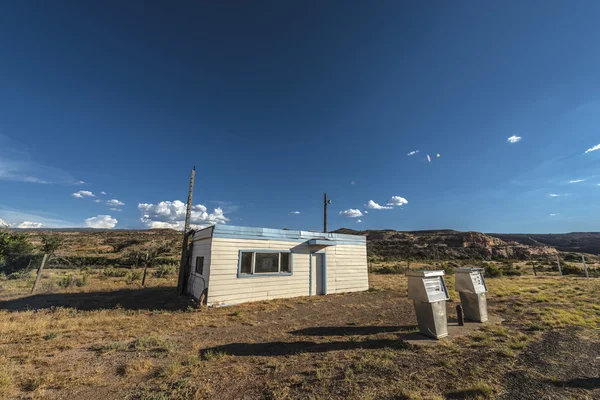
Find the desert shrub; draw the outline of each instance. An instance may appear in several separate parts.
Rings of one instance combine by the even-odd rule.
[[[131,272],[130,270],[126,277],[126,283],[131,284],[141,280],[142,276],[142,271],[140,271],[132,270]]]
[[[81,287],[86,286],[88,282],[89,276],[88,274],[83,274],[75,279],[74,282],[77,287]]]
[[[483,263],[482,266],[484,269],[486,278],[487,277],[501,277],[503,274],[503,270],[499,267],[496,265],[492,263]]]
[[[125,277],[127,276],[129,272],[127,269],[119,268],[108,268],[104,270],[102,274],[107,277]]]
[[[519,268],[515,267],[513,263],[511,262],[503,262],[501,266],[502,272],[503,275],[508,276],[520,276],[523,274],[522,273]]]
[[[443,262],[445,263],[441,263],[440,268],[441,269],[447,274],[445,275],[454,275],[455,271],[455,265],[454,267],[453,263],[447,262]]]
[[[72,285],[73,281],[73,275],[69,274],[62,277],[60,281],[58,282],[58,286],[63,287],[61,288],[66,288]]]
[[[159,265],[153,274],[154,277],[161,278],[169,276],[175,273],[176,269],[175,265],[171,265],[163,264],[164,265]]]
[[[385,266],[379,269],[374,271],[375,273],[382,274],[404,274],[406,271],[406,267],[404,267],[398,264],[391,266]]]
[[[563,276],[564,275],[576,275],[581,276],[585,275],[585,273],[583,269],[576,266],[572,264],[566,263],[564,263],[561,267]]]

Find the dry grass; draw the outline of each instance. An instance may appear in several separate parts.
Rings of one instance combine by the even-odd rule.
[[[436,348],[409,348],[397,336],[413,329],[399,310],[413,310],[406,296],[406,278],[401,275],[370,275],[371,291],[357,294],[278,300],[217,309],[195,309],[174,298],[172,291],[176,277],[148,278],[148,288],[140,292],[138,283],[128,283],[125,278],[107,277],[98,271],[92,273],[85,287],[54,288],[52,293],[42,293],[32,298],[33,309],[0,310],[0,397],[50,398],[75,396],[82,399],[103,397],[103,390],[113,390],[104,397],[143,399],[239,397],[244,393],[254,398],[403,398],[407,399],[458,398],[490,398],[503,392],[502,374],[510,371],[519,355],[546,331],[570,326],[597,329],[600,323],[599,281],[572,278],[522,276],[524,277],[488,279],[490,311],[507,319],[503,326],[489,326],[466,337],[446,341]],[[19,304],[28,293],[28,281],[1,281],[0,300],[9,305]],[[291,334],[296,331],[332,324],[342,325],[332,332]],[[65,271],[47,270],[45,281],[58,281]],[[447,278],[451,296],[456,302],[459,298],[453,290],[453,276]],[[56,298],[60,300],[58,307],[38,308]],[[362,328],[400,326],[391,331]],[[287,353],[281,349],[297,349]]]

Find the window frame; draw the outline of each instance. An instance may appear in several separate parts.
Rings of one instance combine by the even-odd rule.
[[[293,251],[289,250],[260,249],[259,249],[246,249],[242,250],[239,250],[238,259],[238,265],[237,278],[255,278],[262,277],[285,276],[293,276]],[[256,253],[279,253],[278,260],[278,272],[272,272],[256,273],[255,270]],[[242,257],[243,253],[252,253],[251,273],[242,273]],[[289,272],[281,272],[281,253],[289,253]]]
[[[194,273],[197,275],[203,276],[205,257],[206,256],[196,256],[195,258],[194,269]],[[198,263],[198,259],[201,258],[202,260],[202,265],[201,269],[203,271],[199,273],[197,270]]]

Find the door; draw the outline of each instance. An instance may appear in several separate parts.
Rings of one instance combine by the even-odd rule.
[[[326,268],[324,264],[325,264],[324,254],[320,253],[315,253],[317,254],[313,254],[313,264],[315,267],[316,291],[316,295],[325,295],[325,289],[326,285],[325,280],[325,272]]]

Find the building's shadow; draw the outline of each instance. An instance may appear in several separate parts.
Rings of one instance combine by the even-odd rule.
[[[323,343],[319,343],[311,341],[283,342],[253,343],[233,343],[200,350],[200,357],[205,359],[218,354],[226,355],[245,356],[282,356],[293,355],[303,353],[320,353],[339,350],[368,349],[379,349],[386,348],[403,349],[411,347],[407,343],[399,339],[382,339],[380,340],[352,341],[338,341]]]
[[[591,390],[600,388],[600,378],[573,378],[575,379],[564,380],[560,381],[554,380],[546,382],[556,385],[555,386],[565,387],[579,388]]]
[[[345,326],[323,327],[314,327],[296,330],[289,333],[299,336],[343,336],[366,335],[371,335],[390,332],[394,333],[397,332],[401,333],[404,332],[411,332],[416,329],[416,325],[403,325],[401,326]]]
[[[62,307],[83,310],[89,310],[110,309],[118,307],[128,310],[184,310],[191,304],[189,298],[177,298],[175,287],[153,287],[140,289],[129,289],[101,292],[59,293],[38,294],[12,300],[0,301],[0,310],[18,311],[25,310],[34,310],[55,307]]]

